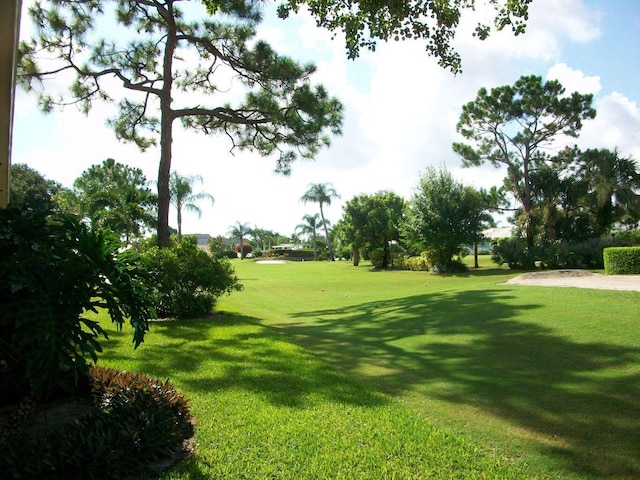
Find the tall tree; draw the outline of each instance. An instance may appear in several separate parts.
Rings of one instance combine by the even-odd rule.
[[[321,224],[321,220],[320,215],[316,213],[313,215],[307,214],[303,216],[304,223],[300,224],[296,226],[296,232],[306,235],[311,235],[314,253],[314,261],[317,261],[318,257],[317,248],[317,231]]]
[[[10,200],[9,207],[24,210],[30,209],[48,211],[54,208],[56,195],[62,191],[63,187],[58,183],[52,180],[47,179],[40,173],[25,164],[13,164],[10,168],[11,173],[10,190]]]
[[[585,183],[591,187],[589,195],[594,211],[595,234],[600,235],[609,232],[616,222],[629,221],[634,224],[638,222],[639,218],[634,218],[640,211],[640,172],[636,163],[631,157],[622,157],[617,150],[599,149],[589,149],[579,154],[580,166],[578,173]]]
[[[369,252],[378,249],[382,250],[383,255],[381,264],[382,268],[387,268],[391,263],[391,242],[400,240],[400,229],[404,221],[405,207],[405,200],[392,192],[382,191],[372,195],[359,195],[345,203],[343,209],[344,213],[340,223],[342,237],[351,245],[353,253],[353,265],[358,266],[360,258],[360,252],[363,247]]]
[[[311,202],[320,204],[319,205],[321,220],[325,233],[325,237],[328,248],[328,257],[332,262],[334,259],[333,250],[331,246],[328,230],[328,224],[324,214],[323,205],[330,205],[333,199],[339,199],[340,197],[332,184],[327,182],[327,183],[310,184],[307,191],[303,195],[301,199],[305,204]]]
[[[276,170],[287,174],[296,157],[313,158],[321,147],[329,144],[329,133],[340,134],[343,106],[335,99],[330,97],[322,86],[313,87],[309,81],[316,68],[312,65],[300,65],[288,58],[278,55],[265,41],[255,41],[256,25],[261,21],[257,0],[220,1],[214,20],[189,21],[178,6],[181,0],[39,0],[29,11],[36,33],[30,41],[21,43],[18,78],[24,88],[31,91],[34,80],[42,81],[67,74],[73,77],[66,95],[55,98],[49,94],[39,95],[40,105],[47,112],[56,106],[74,104],[88,114],[95,101],[118,102],[118,115],[109,121],[118,139],[135,143],[142,151],[159,142],[160,152],[158,175],[158,242],[160,246],[169,246],[170,179],[174,122],[179,119],[185,128],[209,134],[223,133],[231,140],[232,148],[249,149],[263,155],[279,154]],[[225,92],[237,84],[243,88],[244,98],[232,104]],[[95,25],[122,25],[130,35],[115,27],[97,31]],[[207,15],[202,6],[192,3],[189,12],[201,7],[201,17]],[[218,99],[217,103],[203,105],[210,99]]]
[[[524,227],[529,250],[533,247],[532,198],[532,172],[543,165],[547,165],[553,160],[544,151],[560,136],[577,137],[584,119],[595,118],[595,110],[591,107],[593,95],[575,92],[565,96],[565,88],[557,81],[553,80],[543,83],[541,76],[522,76],[513,86],[503,86],[491,89],[481,88],[475,100],[464,105],[456,130],[466,139],[467,143],[457,142],[453,144],[453,150],[462,157],[464,166],[477,166],[487,162],[496,167],[506,166],[507,174],[504,184],[506,190],[511,192],[522,206]]]
[[[315,18],[318,25],[333,31],[343,31],[345,38],[348,58],[358,57],[361,48],[375,50],[377,40],[421,39],[426,41],[426,52],[438,59],[439,65],[451,69],[455,74],[461,70],[461,58],[452,45],[461,16],[465,10],[474,10],[477,2],[473,0],[441,0],[435,1],[413,0],[354,0],[348,1],[322,0],[283,0],[278,9],[279,16],[286,19],[292,11],[297,12],[304,4]],[[493,20],[494,28],[499,31],[510,25],[515,35],[523,34],[528,16],[528,7],[532,0],[489,0],[481,3],[486,7],[492,8],[495,16]],[[489,36],[492,28],[489,24],[479,22],[473,35],[483,40]],[[221,0],[204,0],[212,9],[222,3]]]
[[[140,236],[146,228],[154,228],[156,215],[157,197],[148,186],[148,182],[141,169],[130,167],[109,158],[99,165],[93,165],[82,173],[74,182],[74,195],[77,202],[78,214],[90,220],[93,229],[106,229],[117,233],[127,243],[131,237]]]
[[[440,271],[449,271],[452,266],[452,257],[464,247],[472,245],[481,237],[481,232],[492,218],[486,212],[489,206],[486,192],[478,191],[455,180],[448,170],[430,167],[422,174],[416,191],[410,200],[405,231],[407,239],[418,244],[429,251],[435,267]]]
[[[201,175],[183,176],[174,171],[171,175],[170,180],[170,202],[176,209],[177,213],[178,235],[178,241],[182,240],[182,212],[186,211],[194,213],[200,218],[202,214],[202,210],[196,203],[207,199],[213,206],[214,201],[214,197],[206,192],[193,193],[193,183],[203,183],[203,179]]]
[[[244,240],[251,230],[250,226],[246,223],[244,223],[237,221],[235,225],[229,227],[229,234],[235,238],[239,238],[239,243],[241,256],[241,260],[245,259],[244,244]]]

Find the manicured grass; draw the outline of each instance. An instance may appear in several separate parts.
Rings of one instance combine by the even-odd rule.
[[[247,260],[234,263],[246,289],[221,300],[217,308],[225,314],[204,319],[154,324],[146,343],[133,353],[128,332],[112,334],[100,363],[170,378],[190,400],[197,419],[197,455],[165,478],[538,478],[640,478],[640,293],[502,285],[515,272],[486,268],[463,275],[440,276],[419,272],[372,272],[366,267],[354,268],[346,262],[310,262],[263,266]]]

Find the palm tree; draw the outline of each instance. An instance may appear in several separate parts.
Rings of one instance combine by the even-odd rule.
[[[240,250],[241,256],[241,260],[245,259],[244,246],[244,240],[245,236],[249,234],[251,230],[250,226],[246,223],[242,223],[237,221],[235,225],[229,227],[229,233],[233,238],[238,237],[239,239]]]
[[[320,215],[316,213],[317,214],[311,215],[304,215],[303,219],[305,223],[300,224],[296,226],[296,232],[300,231],[299,232],[305,235],[311,235],[313,244],[314,254],[314,261],[317,261],[318,257],[317,252],[317,230],[320,225]]]
[[[183,210],[195,213],[201,218],[202,211],[196,203],[203,200],[209,200],[213,206],[214,200],[214,196],[204,192],[193,194],[193,184],[197,182],[202,183],[203,179],[200,175],[188,176],[182,176],[176,172],[172,172],[170,179],[170,203],[177,209],[178,237],[178,241],[181,241],[182,235],[182,214]]]
[[[318,184],[310,184],[307,190],[301,198],[301,201],[305,203],[312,202],[319,204],[321,220],[324,227],[326,241],[328,248],[329,260],[334,260],[333,253],[329,237],[327,220],[324,218],[323,205],[330,205],[333,198],[334,199],[339,199],[340,197],[331,183],[320,183]]]
[[[631,158],[622,158],[617,150],[593,149],[584,152],[583,176],[592,187],[592,195],[596,209],[596,222],[598,235],[606,232],[617,221],[621,221],[627,211],[633,210],[640,198],[636,192],[640,185],[640,176],[635,161]]]

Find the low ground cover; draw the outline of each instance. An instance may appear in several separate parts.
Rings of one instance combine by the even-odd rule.
[[[143,346],[132,353],[126,332],[112,332],[100,363],[170,379],[189,400],[196,419],[196,456],[165,476],[170,479],[205,478],[608,478],[638,478],[640,474],[640,320],[637,315],[640,293],[502,285],[515,274],[505,269],[486,268],[460,275],[440,276],[423,272],[373,271],[344,262],[316,262],[269,264],[235,261],[234,265],[246,289],[219,300],[219,313],[207,318],[154,324]]]

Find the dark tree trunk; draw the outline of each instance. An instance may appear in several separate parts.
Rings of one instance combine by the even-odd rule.
[[[172,133],[173,113],[171,107],[172,80],[173,76],[172,67],[173,57],[176,46],[176,28],[172,8],[172,3],[168,3],[168,7],[170,11],[167,17],[168,30],[163,61],[163,84],[160,96],[161,120],[160,145],[160,157],[158,177],[158,212],[157,241],[159,247],[169,247],[170,243],[169,208],[170,204],[170,178],[172,154]]]
[[[474,243],[473,247],[474,259],[474,268],[479,268],[478,257],[478,248],[477,243]]]

